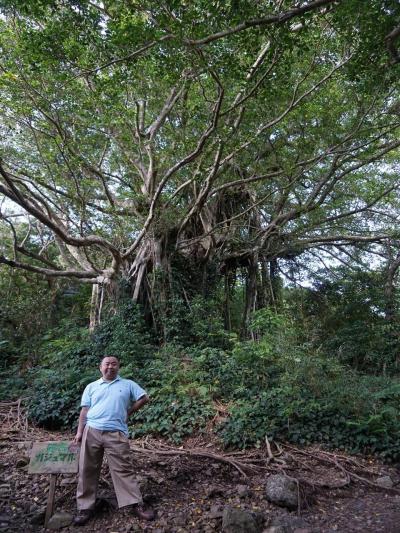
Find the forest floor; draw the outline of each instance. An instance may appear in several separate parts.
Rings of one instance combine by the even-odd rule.
[[[269,448],[228,453],[204,437],[189,440],[181,447],[175,447],[150,439],[132,442],[132,455],[137,474],[145,499],[157,512],[157,519],[149,524],[141,522],[123,510],[99,509],[94,518],[84,527],[66,526],[62,531],[102,532],[117,533],[144,531],[162,533],[207,533],[222,531],[222,511],[227,506],[250,511],[263,518],[265,531],[308,533],[351,532],[394,533],[400,530],[400,473],[396,468],[365,457],[355,457],[314,448],[301,449],[287,446]],[[36,428],[3,432],[0,447],[0,531],[44,532],[42,512],[46,508],[49,475],[28,475],[27,459],[32,441],[71,440],[71,434],[44,431]],[[281,472],[299,480],[300,505],[297,511],[290,512],[269,502],[265,494],[265,482],[269,475]],[[76,476],[59,474],[57,485],[55,511],[75,512],[75,500]],[[103,465],[100,486],[103,495],[112,494],[112,485],[107,466]],[[388,489],[378,487],[376,481],[389,475],[395,487]],[[281,524],[281,529],[268,529],[272,524]]]

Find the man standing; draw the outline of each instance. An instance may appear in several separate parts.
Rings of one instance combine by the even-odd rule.
[[[79,474],[77,492],[77,503],[78,513],[74,519],[74,525],[84,525],[93,516],[99,477],[104,453],[106,453],[119,508],[128,506],[134,515],[144,520],[152,520],[155,513],[151,510],[144,510],[142,504],[142,496],[133,475],[128,437],[127,421],[129,416],[148,402],[148,397],[145,391],[137,384],[131,380],[121,378],[118,374],[119,368],[119,360],[113,356],[105,356],[101,362],[100,369],[102,377],[98,380],[87,385],[82,396],[81,409],[77,433],[74,439],[75,444],[81,443],[81,447],[79,463]]]

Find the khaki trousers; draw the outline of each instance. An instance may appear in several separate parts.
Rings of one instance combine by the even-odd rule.
[[[86,426],[82,438],[79,462],[79,473],[77,491],[77,510],[93,509],[95,504],[99,478],[104,452],[107,458],[118,504],[121,507],[142,502],[142,497],[133,473],[131,461],[131,455],[128,438],[120,431],[102,431]]]

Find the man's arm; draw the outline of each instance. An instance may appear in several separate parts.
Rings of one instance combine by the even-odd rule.
[[[76,435],[73,441],[76,445],[77,444],[81,441],[83,433],[84,428],[86,424],[86,420],[87,414],[89,407],[86,406],[82,407],[82,408],[80,413],[78,427]]]
[[[144,395],[135,402],[133,404],[128,410],[127,413],[127,418],[129,418],[133,413],[138,411],[140,409],[147,403],[149,402],[149,397],[146,395]]]

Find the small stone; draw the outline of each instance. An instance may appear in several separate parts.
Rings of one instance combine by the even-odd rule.
[[[236,488],[237,496],[238,494],[239,498],[244,498],[250,495],[250,491],[247,485],[237,485]]]
[[[394,485],[392,480],[390,476],[383,476],[377,479],[376,480],[376,484],[381,487],[386,489],[390,489],[393,488]]]
[[[223,513],[220,505],[212,505],[210,511],[208,515],[210,519],[212,519],[221,518],[223,515]]]
[[[19,441],[21,442],[16,442],[15,444],[18,450],[30,450],[32,447],[32,441]]]
[[[62,486],[64,486],[76,483],[77,481],[75,475],[73,476],[68,476],[61,479],[60,484]]]
[[[207,491],[207,496],[208,498],[212,498],[216,496],[222,496],[223,494],[223,489],[220,487],[216,485],[210,485]]]
[[[22,468],[28,465],[29,463],[29,458],[27,457],[21,457],[17,459],[16,463],[16,467],[18,468]]]
[[[72,514],[62,511],[58,512],[56,512],[49,520],[48,525],[48,529],[54,529],[56,530],[65,527],[69,526],[72,522],[73,518]]]

